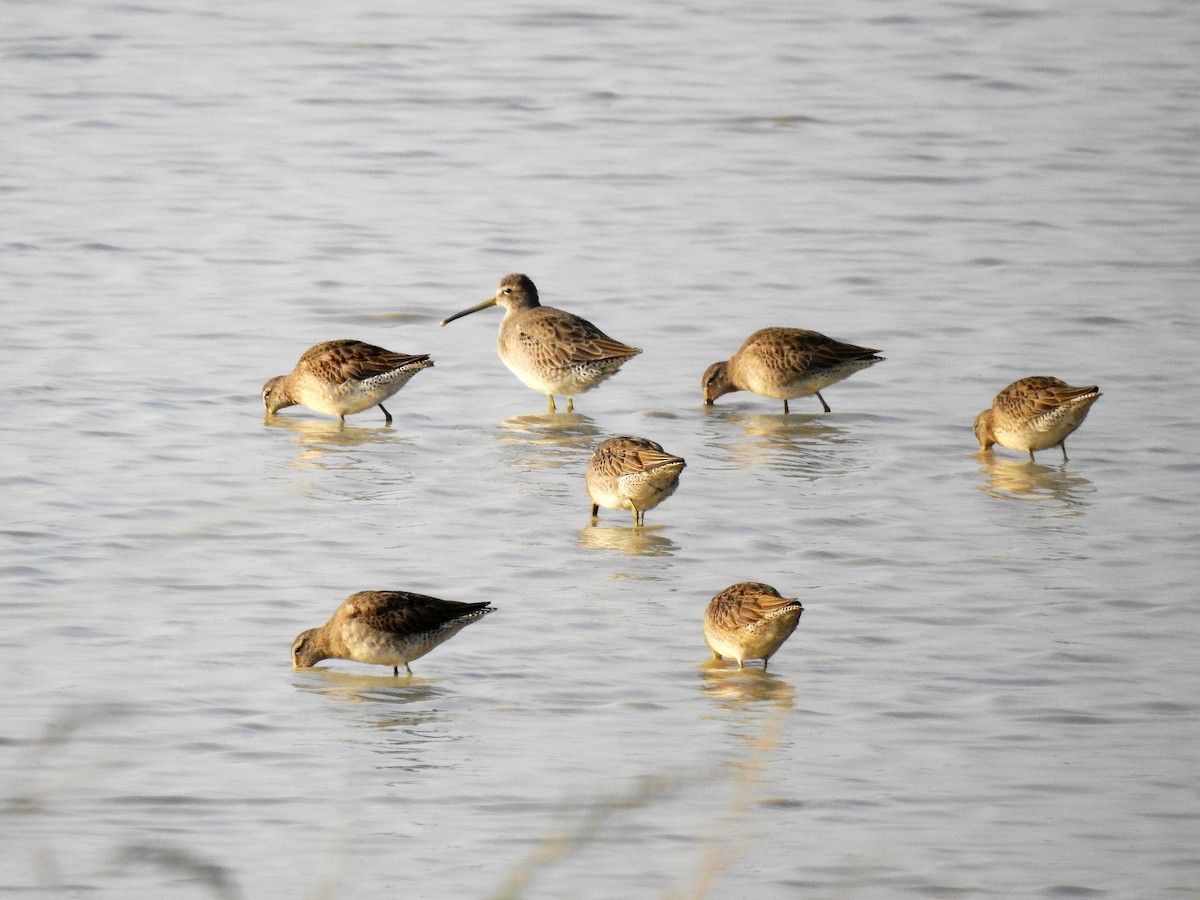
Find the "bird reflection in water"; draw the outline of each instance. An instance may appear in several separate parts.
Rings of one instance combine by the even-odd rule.
[[[986,483],[980,485],[979,489],[998,499],[1057,504],[1073,514],[1079,514],[1090,505],[1087,496],[1095,492],[1095,487],[1090,480],[1062,467],[1052,467],[1026,461],[996,457],[987,451],[976,454],[981,463],[981,470],[987,477]]]
[[[591,418],[577,413],[560,413],[553,414],[531,414],[514,417],[501,421],[495,437],[504,444],[509,463],[522,469],[583,468],[593,448],[600,431]]]
[[[719,449],[737,466],[747,468],[766,465],[787,473],[812,478],[843,474],[864,469],[867,463],[852,453],[861,442],[839,425],[830,423],[828,417],[819,414],[783,416],[718,410],[713,407],[704,407],[705,413],[726,428],[720,433],[710,432],[709,445]]]
[[[445,709],[452,706],[452,692],[441,688],[439,678],[383,676],[341,672],[325,668],[312,668],[297,672],[296,684],[300,689],[322,695],[345,704],[355,704],[354,708],[344,710],[354,725],[367,731],[383,733],[387,736],[369,738],[371,749],[378,767],[412,772],[443,767],[440,745],[461,739]]]
[[[294,464],[301,466],[319,466],[328,461],[325,457],[352,448],[374,444],[388,444],[405,443],[408,439],[396,432],[395,428],[381,426],[377,427],[341,426],[337,420],[276,416],[266,423],[266,427],[286,429],[292,431],[294,435],[292,442],[301,449]]]
[[[771,703],[789,710],[793,707],[795,695],[794,686],[774,673],[757,667],[740,669],[730,666],[728,661],[709,658],[700,665],[701,689],[704,694],[717,700],[719,708],[731,710],[747,703]]]
[[[665,526],[645,526],[634,528],[603,525],[592,525],[580,529],[577,533],[577,545],[584,549],[615,551],[632,556],[671,556],[678,552],[679,548],[677,544],[659,532],[665,530]]]
[[[712,710],[703,717],[716,721],[730,743],[739,745],[743,751],[729,761],[727,771],[731,774],[730,799],[726,808],[711,824],[712,837],[701,852],[699,867],[709,881],[714,881],[724,872],[743,864],[761,848],[761,810],[767,804],[788,800],[773,793],[781,782],[770,775],[790,754],[780,758],[785,728],[793,713],[795,690],[793,686],[773,673],[759,668],[731,668],[720,660],[708,659],[699,667],[702,693],[716,701]]]
[[[324,667],[297,670],[296,685],[303,690],[324,695],[350,703],[376,703],[398,705],[433,702],[447,696],[448,692],[442,688],[442,679],[403,675],[378,675],[343,672]],[[416,714],[430,721],[437,716],[427,711]],[[404,720],[409,721],[411,717],[406,716]]]

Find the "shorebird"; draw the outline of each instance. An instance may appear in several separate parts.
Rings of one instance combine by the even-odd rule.
[[[630,358],[643,351],[610,338],[590,322],[569,312],[540,305],[537,289],[531,279],[522,274],[510,274],[503,278],[496,293],[485,301],[448,317],[440,323],[443,327],[456,319],[495,305],[503,307],[506,313],[499,327],[498,352],[503,362],[525,385],[547,395],[549,412],[556,411],[555,394],[568,397],[567,411],[573,411],[573,396],[593,388],[612,375]]]
[[[325,625],[302,632],[294,641],[291,652],[294,668],[307,668],[326,658],[346,659],[369,664],[391,665],[396,676],[402,664],[411,676],[410,662],[426,654],[472,622],[496,610],[486,602],[465,603],[445,600],[406,591],[362,591],[345,598]]]
[[[620,436],[606,440],[597,447],[589,462],[585,477],[585,487],[592,504],[592,517],[598,516],[599,507],[633,510],[634,527],[643,525],[645,512],[659,504],[676,491],[680,474],[686,463],[682,458],[666,453],[660,444],[642,437]]]
[[[798,600],[781,597],[776,589],[763,583],[743,582],[728,587],[711,600],[704,615],[704,631],[706,643],[716,658],[728,657],[736,660],[740,669],[746,660],[762,659],[764,671],[770,658],[796,629],[804,608]]]
[[[975,420],[974,432],[982,451],[988,451],[996,442],[1010,449],[1028,452],[1030,461],[1035,461],[1034,452],[1058,445],[1062,450],[1064,462],[1068,461],[1064,440],[1081,425],[1093,404],[1101,395],[1097,386],[1073,387],[1057,378],[1048,376],[1032,376],[1018,380],[1001,391],[994,399],[990,408],[980,413]]]
[[[759,330],[750,336],[729,360],[712,364],[704,373],[702,386],[705,404],[712,405],[717,398],[731,392],[746,390],[764,396],[783,400],[785,414],[789,413],[789,399],[815,394],[826,413],[831,411],[820,390],[882,360],[877,350],[844,343],[814,331],[790,328],[773,327]]]
[[[302,355],[291,373],[271,378],[263,386],[262,399],[268,416],[297,403],[318,412],[336,415],[343,425],[345,416],[377,406],[384,412],[386,425],[392,425],[392,417],[382,402],[398,392],[417,372],[434,364],[427,354],[411,355],[394,352],[356,340],[343,339],[317,343]]]

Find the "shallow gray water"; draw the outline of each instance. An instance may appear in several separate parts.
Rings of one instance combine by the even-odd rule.
[[[1,44],[0,438],[2,442],[0,890],[9,896],[822,897],[1171,897],[1200,895],[1200,664],[1196,284],[1200,269],[1200,7],[1188,2],[833,4],[610,4],[603,13],[551,5],[350,3],[130,5],[4,2]],[[437,328],[439,318],[486,298],[508,271],[529,272],[547,303],[572,309],[646,352],[566,415],[553,416],[495,357],[495,310]],[[416,664],[412,681],[348,662],[293,673],[290,640],[359,588],[404,588],[501,608]],[[887,361],[827,391],[833,414],[738,393],[702,408],[699,374],[762,325],[797,325],[884,350]],[[352,336],[437,360],[390,402],[395,428],[374,411],[337,423],[295,408],[264,425],[257,391],[313,342]],[[1071,458],[975,455],[970,422],[1002,386],[1029,373],[1100,385],[1105,394],[1070,444]],[[680,488],[636,533],[613,511],[590,527],[581,473],[593,445],[615,433],[645,434],[689,460]],[[807,605],[800,628],[764,673],[707,662],[699,617],[712,594],[742,579],[764,580]]]

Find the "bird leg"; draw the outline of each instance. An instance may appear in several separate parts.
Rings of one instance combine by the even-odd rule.
[[[820,401],[823,407],[824,413],[830,413],[831,409],[826,402],[819,391],[817,391],[816,396]]]
[[[552,413],[556,412],[556,407],[553,395],[548,393],[548,412]]]
[[[378,406],[383,412],[385,416],[385,426],[390,426],[393,420],[392,415],[386,409],[381,402]]]
[[[789,413],[789,406],[788,399],[784,398],[783,402],[784,406],[784,413],[785,415]]]
[[[567,398],[568,399],[567,412],[573,412],[573,396]]]

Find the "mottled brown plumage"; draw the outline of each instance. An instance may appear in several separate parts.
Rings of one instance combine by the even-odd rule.
[[[608,337],[592,323],[576,315],[550,307],[541,306],[535,284],[524,274],[510,274],[503,278],[496,293],[484,302],[459,312],[442,321],[441,325],[491,306],[499,305],[505,309],[505,316],[500,325],[497,350],[505,365],[527,386],[547,395],[549,411],[556,411],[554,395],[568,396],[568,411],[573,410],[573,396],[591,389],[618,371],[621,365],[642,350]]]
[[[1064,462],[1068,461],[1064,440],[1081,425],[1093,404],[1101,395],[1097,386],[1073,387],[1057,378],[1048,376],[1032,376],[1018,380],[1001,391],[994,399],[991,407],[977,416],[973,429],[982,451],[988,451],[996,442],[1010,449],[1028,452],[1030,461],[1035,461],[1034,452],[1058,445],[1062,450]]]
[[[777,590],[763,583],[743,582],[728,587],[710,601],[704,616],[705,641],[716,659],[724,657],[735,659],[741,669],[746,660],[762,659],[765,671],[769,659],[795,630],[804,608],[798,600],[781,597]]]
[[[381,403],[397,392],[420,370],[434,365],[428,354],[412,355],[395,352],[356,340],[344,339],[315,344],[303,354],[291,373],[269,379],[262,389],[262,397],[267,416],[298,403],[315,411],[338,416],[344,424],[344,416],[377,406],[384,412],[386,425],[392,424],[392,416]]]
[[[636,527],[644,524],[645,511],[658,505],[677,489],[680,473],[686,464],[683,459],[665,452],[660,444],[642,437],[620,436],[606,440],[598,446],[591,458],[585,476],[585,487],[592,504],[592,515],[596,516],[600,507],[632,510]]]
[[[705,403],[710,405],[719,397],[732,392],[743,390],[784,401],[784,414],[789,412],[789,399],[815,394],[826,413],[831,411],[820,390],[882,360],[877,350],[844,343],[814,331],[792,328],[774,327],[761,329],[750,336],[729,360],[712,364],[702,377],[702,389]]]
[[[292,645],[292,657],[295,668],[310,667],[323,659],[338,658],[370,664],[391,665],[396,675],[402,664],[410,674],[409,662],[424,655],[472,622],[495,610],[486,602],[465,603],[445,600],[406,591],[360,591],[344,600],[325,625],[300,633]]]

